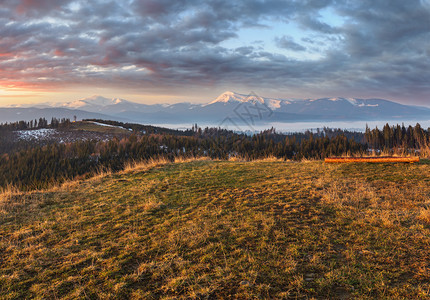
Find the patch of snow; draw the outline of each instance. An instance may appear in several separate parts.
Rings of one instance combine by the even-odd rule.
[[[106,124],[92,121],[90,122],[96,125],[107,127],[116,128],[118,128],[131,131],[133,130],[131,128],[127,129],[121,126],[117,126],[108,124]]]
[[[312,99],[308,99],[309,102],[311,102],[323,100],[328,100],[333,102],[342,101],[347,101],[351,104],[355,106],[359,105],[358,104],[357,100],[354,98],[345,98],[337,97],[333,97],[331,98],[324,98]]]
[[[62,107],[73,108],[79,108],[84,106],[88,104],[85,101],[81,100],[77,100],[69,103],[61,104]]]
[[[355,106],[359,104],[358,103],[356,99],[352,98],[345,98],[335,97],[333,98],[329,98],[328,100],[336,102],[337,101],[341,101],[345,100],[349,102],[350,103]]]
[[[93,124],[106,127],[123,128],[123,127],[111,125],[110,124],[106,124],[92,121],[90,122],[93,123]]]
[[[351,104],[355,106],[359,105],[356,99],[352,98],[345,98],[345,100],[346,100],[351,103]]]
[[[22,130],[16,131],[18,135],[18,138],[24,140],[41,139],[45,139],[57,133],[57,129],[47,129],[41,128],[43,129],[26,130]]]
[[[362,107],[377,107],[380,105],[378,104],[367,104],[361,103],[357,106]]]
[[[272,109],[276,109],[281,107],[281,101],[279,100],[270,99],[268,102],[268,106]]]

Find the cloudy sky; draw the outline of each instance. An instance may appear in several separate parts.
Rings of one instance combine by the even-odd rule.
[[[334,96],[371,98],[376,97],[430,106],[430,0],[249,0],[245,1],[217,0],[125,0],[119,1],[89,0],[0,0],[0,104],[9,104],[48,101],[68,101],[97,94],[148,103],[185,101],[198,102],[210,101],[226,89],[246,94],[252,91],[264,96],[291,98],[308,98]]]

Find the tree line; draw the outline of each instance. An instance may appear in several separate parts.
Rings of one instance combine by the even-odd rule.
[[[19,148],[15,151],[0,154],[0,187],[11,183],[21,189],[45,188],[51,185],[68,179],[83,178],[94,174],[101,169],[121,170],[131,160],[144,160],[158,157],[173,160],[179,157],[195,157],[204,156],[216,159],[229,159],[234,156],[249,160],[271,157],[296,160],[304,159],[322,159],[329,156],[352,155],[363,155],[368,154],[369,149],[391,150],[403,147],[408,151],[419,150],[428,147],[430,139],[429,130],[424,130],[418,123],[415,127],[393,126],[384,126],[383,130],[366,128],[365,133],[358,133],[337,129],[324,128],[320,130],[289,134],[277,133],[274,128],[252,135],[248,135],[219,128],[202,128],[195,126],[190,130],[183,131],[166,129],[135,124],[131,135],[120,138],[115,137],[108,141],[81,141],[70,143],[53,142],[46,145],[31,145]],[[0,135],[17,127],[10,126],[7,130],[0,125]],[[128,128],[126,124],[118,122],[108,124]],[[58,126],[63,126],[67,122],[60,120]]]
[[[23,130],[32,129],[53,128],[57,128],[61,127],[66,128],[70,127],[71,122],[69,118],[62,118],[60,119],[53,117],[50,122],[45,118],[41,117],[41,118],[28,121],[23,121],[23,120],[15,122],[5,123],[0,123],[0,130]]]
[[[412,151],[423,152],[428,152],[430,144],[430,127],[426,130],[422,128],[420,124],[418,123],[414,126],[405,127],[403,123],[402,125],[390,126],[387,122],[380,131],[377,127],[371,130],[367,125],[364,135],[365,142],[371,150],[380,150],[393,153],[408,153]]]

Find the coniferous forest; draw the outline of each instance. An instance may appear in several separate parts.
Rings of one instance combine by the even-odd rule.
[[[406,127],[402,125],[390,126],[386,124],[381,130],[366,128],[365,133],[325,128],[307,132],[285,134],[276,132],[274,128],[252,135],[248,135],[218,128],[201,128],[196,125],[189,130],[182,131],[144,125],[123,123],[112,121],[88,120],[126,129],[130,133],[116,136],[108,140],[104,139],[79,140],[72,142],[61,142],[54,140],[38,143],[34,140],[30,141],[17,141],[12,134],[18,130],[30,130],[46,128],[59,129],[65,132],[73,126],[73,122],[67,119],[58,120],[54,118],[49,122],[43,118],[28,122],[23,121],[0,125],[0,186],[4,187],[11,184],[22,190],[41,188],[69,179],[84,178],[90,176],[101,170],[120,171],[128,162],[159,158],[165,158],[172,161],[176,158],[205,156],[214,159],[225,160],[235,158],[250,160],[272,157],[288,160],[321,159],[329,156],[381,154],[425,155],[429,152],[430,138],[430,129],[425,130],[419,125]]]

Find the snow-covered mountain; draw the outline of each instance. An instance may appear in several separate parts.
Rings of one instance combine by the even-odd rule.
[[[276,109],[280,108],[281,101],[288,102],[288,100],[269,98],[261,97],[253,93],[248,95],[233,92],[229,91],[226,91],[215,99],[215,100],[205,105],[210,105],[218,103],[231,104],[246,103],[255,104],[259,103],[267,105],[270,109]]]
[[[75,101],[63,103],[56,103],[51,105],[55,107],[60,107],[70,109],[77,109],[86,111],[91,112],[100,113],[115,114],[120,113],[126,111],[144,111],[148,109],[149,105],[146,105],[133,102],[118,98],[113,98],[111,99],[96,95],[91,97],[87,98],[80,99]]]
[[[303,99],[286,99],[261,97],[253,95],[249,96],[231,92],[225,92],[216,99],[208,104],[210,105],[221,104],[225,106],[232,106],[247,103],[255,103],[256,99],[272,110],[273,114],[272,118],[276,121],[298,121],[335,120],[385,120],[420,119],[425,118],[430,119],[430,109],[426,107],[404,105],[392,101],[381,99],[370,99],[348,98],[337,97],[333,98]]]
[[[67,117],[77,115],[78,119],[87,118],[99,118],[139,123],[154,124],[194,123],[219,124],[226,119],[237,123],[276,122],[363,120],[399,120],[430,120],[430,108],[405,105],[382,99],[332,98],[304,99],[287,99],[260,97],[254,94],[249,95],[226,91],[215,99],[204,104],[186,103],[148,105],[117,98],[110,99],[100,96],[94,96],[66,103],[44,103],[36,107],[12,107],[0,109],[0,122],[9,122],[13,120],[32,119],[42,116]]]
[[[118,98],[110,99],[100,96],[95,95],[91,97],[78,100],[66,103],[58,104],[59,106],[72,109],[85,109],[87,110],[91,108],[101,108],[106,106],[119,104],[124,102],[128,102],[128,101],[121,99]]]

